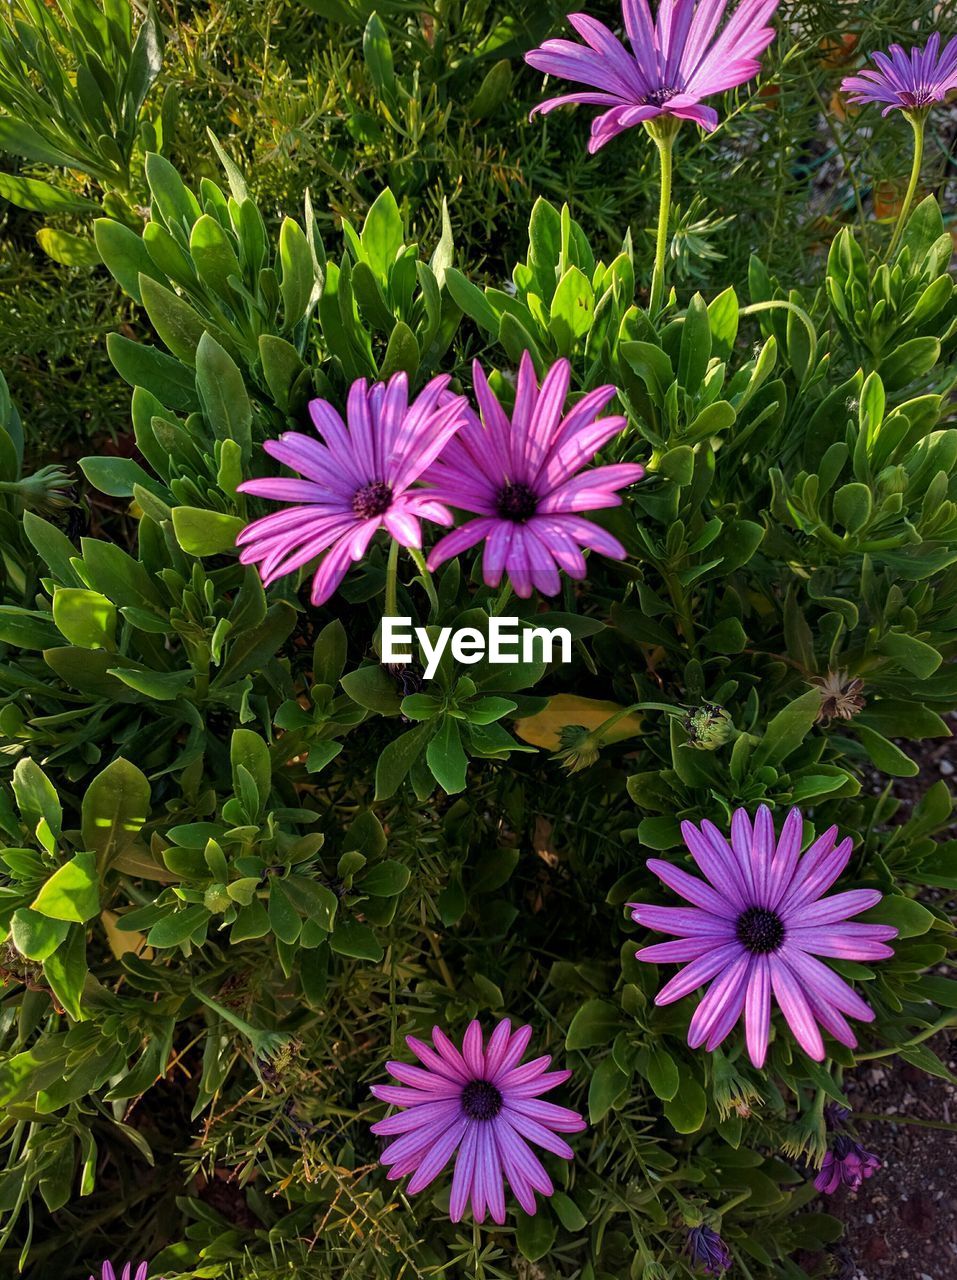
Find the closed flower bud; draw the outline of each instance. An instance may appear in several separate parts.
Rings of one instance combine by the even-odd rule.
[[[735,732],[732,717],[726,709],[715,703],[705,702],[690,711],[683,721],[683,726],[688,736],[688,745],[704,750],[715,750],[729,741]]]
[[[74,506],[74,479],[71,473],[57,465],[48,465],[31,475],[0,485],[0,492],[11,493],[18,497],[27,509],[40,514],[53,514]]]

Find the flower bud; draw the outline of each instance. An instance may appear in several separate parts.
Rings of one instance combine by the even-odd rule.
[[[683,726],[688,736],[688,745],[704,750],[714,751],[726,743],[734,736],[735,729],[731,715],[726,709],[714,703],[704,702],[692,709],[684,719]]]

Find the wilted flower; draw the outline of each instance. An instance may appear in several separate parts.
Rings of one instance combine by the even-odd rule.
[[[484,1222],[487,1210],[497,1224],[506,1221],[503,1175],[525,1212],[536,1212],[535,1192],[549,1197],[555,1188],[528,1142],[569,1160],[574,1152],[557,1134],[579,1132],[587,1126],[579,1113],[541,1100],[540,1096],[566,1081],[572,1074],[566,1070],[547,1072],[551,1057],[540,1057],[519,1066],[533,1033],[529,1025],[513,1032],[508,1018],[497,1024],[484,1050],[480,1023],[470,1022],[460,1051],[438,1026],[433,1029],[433,1047],[409,1035],[405,1042],[424,1066],[389,1061],[386,1068],[402,1085],[372,1085],[374,1097],[404,1109],[371,1126],[373,1134],[402,1135],[385,1148],[380,1158],[392,1181],[413,1173],[407,1189],[411,1194],[423,1190],[440,1174],[456,1151],[449,1211],[453,1222],[460,1221],[470,1200],[475,1221]]]
[[[720,1275],[732,1266],[732,1257],[728,1248],[718,1233],[704,1224],[689,1229],[686,1249],[695,1265],[702,1266],[705,1275]]]
[[[26,508],[40,514],[51,515],[74,506],[75,501],[74,476],[60,465],[47,465],[31,475],[23,476],[17,480],[0,483],[0,493],[10,493],[19,498]]]
[[[826,1155],[821,1168],[814,1182],[815,1187],[824,1194],[833,1194],[841,1185],[856,1190],[881,1167],[881,1161],[874,1154],[867,1151],[861,1144],[843,1133],[834,1138],[831,1148]]]
[[[579,513],[621,505],[618,490],[641,479],[646,470],[638,464],[605,465],[582,471],[600,448],[623,429],[627,421],[621,416],[597,417],[617,392],[613,386],[602,386],[585,395],[563,416],[571,378],[569,361],[561,358],[552,366],[539,388],[530,354],[526,351],[521,358],[511,422],[490,388],[479,361],[473,364],[475,391],[483,420],[473,413],[425,477],[434,499],[479,516],[442,538],[428,557],[430,569],[484,540],[483,572],[485,584],[496,587],[505,572],[518,597],[529,597],[534,588],[548,596],[561,590],[560,569],[575,580],[586,577],[585,547],[619,560],[627,554],[618,539]]]
[[[720,34],[716,34],[728,0],[661,0],[654,23],[646,0],[623,0],[623,18],[631,49],[630,54],[606,26],[585,14],[570,14],[567,19],[586,44],[554,38],[525,55],[526,61],[541,72],[594,87],[550,99],[532,111],[546,113],[564,104],[583,103],[609,108],[593,120],[588,151],[595,152],[624,129],[663,117],[693,120],[709,132],[719,123],[716,111],[701,100],[751,80],[759,70],[758,58],[773,40],[775,31],[767,24],[779,0],[742,0]]]
[[[560,748],[556,755],[569,773],[575,773],[590,767],[600,758],[600,745],[593,732],[580,725],[566,725],[560,729]]]
[[[884,104],[883,116],[896,109],[908,112],[921,112],[945,101],[949,93],[957,88],[957,36],[951,38],[941,54],[939,33],[933,32],[924,48],[913,47],[907,52],[898,44],[891,45],[887,53],[874,52],[870,55],[878,70],[867,68],[842,80],[842,90],[849,94],[851,103],[867,105],[871,103]]]
[[[866,706],[866,701],[862,694],[863,682],[860,678],[849,679],[847,671],[829,671],[825,677],[814,677],[810,682],[812,686],[820,689],[823,696],[817,719],[819,723],[827,724],[833,719],[851,720]]]
[[[688,736],[688,745],[703,750],[715,750],[729,741],[734,733],[734,725],[731,715],[726,709],[715,703],[705,702],[689,711],[683,722],[683,726]]]
[[[748,1052],[755,1067],[763,1066],[769,1040],[772,992],[799,1044],[812,1059],[823,1060],[825,1051],[818,1024],[842,1043],[855,1048],[857,1041],[844,1013],[869,1022],[875,1014],[854,989],[816,956],[872,961],[894,954],[884,943],[898,933],[894,927],[851,922],[847,919],[877,904],[882,896],[878,890],[857,889],[822,898],[849,862],[854,842],[848,837],[835,846],[837,827],[828,828],[801,856],[803,821],[799,809],[790,810],[777,841],[770,809],[761,805],[752,823],[744,808],[733,813],[730,844],[711,822],[681,824],[684,841],[709,884],[660,859],[648,859],[647,868],[694,906],[686,909],[630,903],[635,922],[678,937],[676,941],[652,945],[636,952],[645,961],[688,963],[657,993],[656,1004],[669,1004],[713,979],[691,1018],[687,1042],[693,1049],[702,1044],[710,1051],[723,1041],[744,1012]]]
[[[732,1062],[719,1050],[715,1050],[712,1061],[712,1091],[721,1119],[725,1120],[734,1114],[744,1118],[750,1115],[753,1107],[763,1102],[761,1093],[752,1082],[738,1072]]]
[[[335,592],[352,562],[360,560],[378,529],[382,528],[401,545],[418,549],[422,543],[420,518],[450,526],[452,514],[428,491],[411,489],[464,421],[465,398],[447,394],[448,376],[434,377],[409,405],[407,375],[403,372],[370,387],[363,378],[353,383],[347,400],[347,425],[329,402],[317,398],[309,406],[312,419],[325,444],[296,431],[265,442],[265,451],[306,478],[258,478],[238,485],[239,491],[296,505],[252,522],[237,537],[242,563],[257,563],[265,585],[293,571],[326,552],[313,579],[312,604],[321,605]]]
[[[102,1264],[100,1280],[147,1280],[148,1268],[148,1262],[141,1262],[137,1268],[134,1275],[132,1270],[133,1264],[127,1262],[118,1278],[112,1264],[107,1261]],[[89,1280],[95,1280],[95,1276],[90,1275]]]

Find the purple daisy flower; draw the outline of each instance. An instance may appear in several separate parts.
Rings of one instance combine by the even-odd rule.
[[[483,1223],[487,1209],[496,1223],[505,1222],[504,1176],[523,1209],[530,1214],[536,1213],[535,1191],[549,1197],[554,1185],[528,1142],[564,1158],[573,1159],[573,1149],[557,1134],[583,1131],[586,1123],[577,1112],[540,1100],[540,1095],[567,1081],[572,1072],[546,1070],[552,1059],[545,1055],[519,1066],[533,1032],[527,1025],[512,1033],[508,1018],[497,1024],[485,1048],[479,1021],[470,1022],[460,1051],[439,1027],[433,1028],[433,1048],[412,1036],[406,1036],[407,1045],[424,1066],[389,1061],[386,1068],[402,1085],[372,1085],[374,1097],[404,1109],[371,1126],[378,1135],[402,1135],[385,1148],[380,1159],[392,1181],[413,1173],[407,1189],[411,1194],[423,1190],[443,1171],[453,1153],[457,1152],[451,1186],[450,1217],[455,1223],[461,1220],[469,1200],[476,1222]]]
[[[126,1263],[118,1280],[147,1280],[148,1268],[148,1262],[141,1262],[133,1274],[133,1263]],[[117,1275],[110,1261],[102,1262],[100,1280],[117,1280]],[[89,1280],[95,1280],[95,1276],[90,1275]]]
[[[617,490],[642,478],[645,468],[635,464],[606,465],[581,472],[598,450],[627,425],[625,417],[597,417],[617,392],[613,386],[602,386],[585,395],[563,416],[571,375],[569,362],[562,357],[550,368],[539,389],[531,357],[526,350],[520,362],[513,415],[510,420],[491,390],[478,360],[473,365],[475,391],[483,420],[470,412],[466,424],[425,476],[436,499],[480,516],[441,538],[428,559],[430,569],[484,540],[483,574],[486,585],[497,587],[505,571],[518,597],[530,597],[533,587],[550,596],[560,591],[559,569],[577,580],[587,573],[583,547],[620,560],[627,555],[619,540],[579,513],[621,505]]]
[[[818,1024],[840,1042],[854,1048],[858,1042],[844,1014],[869,1022],[875,1015],[862,998],[817,956],[874,961],[894,954],[885,942],[898,934],[893,926],[849,922],[849,918],[877,904],[883,895],[877,890],[857,889],[822,898],[847,865],[853,848],[849,836],[836,845],[837,827],[828,828],[801,856],[803,820],[797,807],[789,811],[777,842],[770,810],[761,805],[752,823],[744,808],[733,813],[730,843],[710,821],[681,823],[683,839],[709,884],[662,860],[649,859],[646,866],[666,884],[694,905],[689,909],[630,904],[634,921],[679,939],[646,947],[635,954],[648,962],[689,962],[657,995],[656,1005],[669,1004],[714,979],[696,1008],[689,1027],[688,1045],[713,1050],[724,1040],[744,1011],[748,1052],[755,1067],[762,1067],[767,1052],[773,994],[801,1048],[815,1061],[826,1056]]]
[[[957,88],[957,37],[952,38],[940,54],[940,34],[934,32],[923,49],[915,47],[906,52],[899,44],[892,44],[887,53],[875,52],[870,55],[878,70],[868,68],[844,79],[841,87],[853,103],[865,105],[872,103],[884,104],[883,116],[896,109],[908,112],[923,111],[945,100],[950,92]]]
[[[732,1258],[730,1252],[718,1233],[706,1225],[701,1225],[688,1230],[687,1250],[694,1264],[702,1266],[706,1275],[720,1275],[732,1266]]]
[[[256,563],[266,585],[325,553],[313,579],[312,604],[321,605],[336,591],[351,563],[361,559],[377,529],[384,528],[401,546],[421,548],[421,517],[447,526],[453,523],[451,513],[428,492],[412,488],[464,420],[465,398],[448,394],[449,376],[434,377],[409,405],[407,375],[401,371],[387,382],[369,386],[363,378],[353,383],[347,399],[347,426],[331,404],[319,398],[309,404],[311,418],[324,443],[296,431],[265,442],[265,451],[306,478],[275,477],[249,480],[238,487],[243,492],[296,505],[252,522],[237,537],[242,564]]]
[[[881,1162],[876,1155],[867,1151],[862,1145],[846,1135],[839,1135],[834,1140],[831,1149],[827,1152],[820,1170],[814,1181],[815,1187],[822,1193],[832,1195],[842,1185],[856,1191],[864,1181],[881,1168]]]
[[[584,14],[569,14],[568,21],[587,44],[553,38],[525,55],[527,63],[542,72],[591,86],[595,89],[551,98],[533,109],[544,114],[570,102],[597,105],[609,108],[593,120],[588,151],[594,153],[624,129],[664,116],[693,120],[710,133],[719,123],[715,109],[702,105],[702,99],[745,83],[759,72],[759,58],[774,38],[774,29],[767,24],[779,0],[742,0],[719,35],[715,36],[728,0],[660,0],[654,24],[647,0],[623,0],[623,17],[632,52],[628,52],[604,24]]]

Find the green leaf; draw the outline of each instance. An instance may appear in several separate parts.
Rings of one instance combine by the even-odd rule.
[[[77,158],[47,142],[33,127],[22,120],[12,116],[0,116],[0,150],[23,157],[28,160],[57,167],[78,168],[82,167]]]
[[[13,773],[12,785],[19,810],[24,822],[30,831],[34,833],[42,819],[56,838],[61,832],[62,810],[56,789],[38,764],[29,757],[25,757],[17,763]]]
[[[914,636],[903,632],[889,632],[882,637],[876,646],[879,653],[893,658],[907,671],[920,679],[926,679],[934,673],[942,662],[942,656],[937,649]]]
[[[375,799],[378,801],[390,798],[397,791],[423,750],[431,726],[425,722],[406,732],[388,744],[380,754],[376,767]]]
[[[150,490],[157,488],[156,483],[134,459],[108,456],[92,456],[79,458],[79,464],[87,480],[99,491],[114,497],[132,498],[134,494],[134,486],[138,485]]]
[[[33,910],[54,919],[82,923],[100,912],[98,876],[95,853],[83,851],[77,853],[48,879],[31,905]]]
[[[566,355],[570,354],[575,342],[589,331],[593,322],[595,306],[594,292],[588,279],[578,267],[570,265],[560,280],[553,296],[550,309],[549,328],[561,353]]]
[[[0,197],[21,208],[47,214],[64,213],[86,213],[99,208],[95,203],[70,191],[40,180],[0,172]]]
[[[362,249],[370,266],[381,281],[385,283],[404,241],[404,229],[401,215],[393,193],[387,186],[375,200],[366,217],[361,234]],[[374,23],[382,24],[374,14],[366,29],[366,39]]]
[[[551,1206],[562,1225],[568,1231],[574,1233],[583,1232],[587,1226],[587,1220],[573,1200],[566,1193],[559,1191],[555,1191],[551,1200]]]
[[[306,237],[300,226],[293,219],[286,217],[281,226],[279,241],[279,254],[282,271],[281,280],[281,291],[283,302],[283,327],[286,331],[296,325],[305,314],[316,285],[315,271],[312,254]]]
[[[19,909],[14,913],[10,922],[10,932],[13,943],[20,955],[35,962],[42,962],[52,954],[67,936],[70,926],[68,921],[56,920],[25,907]]]
[[[566,1035],[565,1046],[568,1050],[584,1049],[608,1044],[620,1028],[619,1009],[608,1001],[598,999],[590,999],[575,1013]]]
[[[387,859],[376,864],[359,880],[358,885],[361,892],[378,897],[393,897],[403,892],[411,878],[411,872],[404,864],[392,859]]]
[[[62,635],[72,644],[87,649],[114,649],[117,623],[117,610],[113,603],[99,592],[75,588],[61,587],[55,591],[53,599],[53,618]]]
[[[77,235],[49,227],[45,227],[36,232],[36,238],[44,252],[55,261],[71,267],[92,267],[100,264],[100,256],[93,237]]]
[[[347,695],[360,706],[384,716],[394,716],[399,714],[402,699],[399,689],[395,681],[382,666],[377,664],[363,666],[343,676],[340,683]]]
[[[417,372],[420,361],[420,352],[415,336],[411,330],[402,320],[398,320],[392,329],[386,351],[379,369],[378,377],[381,381],[387,379],[397,372],[404,371],[411,377]]]
[[[865,748],[870,758],[877,768],[894,777],[914,777],[920,772],[918,764],[899,748],[879,733],[861,723],[853,723],[849,726]]]
[[[681,332],[677,376],[678,384],[690,394],[694,395],[703,382],[711,355],[711,331],[707,307],[701,294],[696,293],[690,301]]]
[[[237,536],[247,524],[242,518],[215,511],[187,506],[177,506],[172,510],[172,522],[177,541],[182,549],[189,554],[199,556],[219,555],[235,549]]]
[[[647,1051],[647,1059],[640,1057],[638,1066],[647,1079],[657,1097],[665,1101],[674,1099],[679,1089],[680,1079],[678,1068],[672,1057],[664,1050],[654,1046]]]
[[[468,106],[467,113],[471,120],[481,120],[493,114],[508,98],[513,82],[513,73],[508,59],[501,59],[490,68]]]
[[[185,364],[192,367],[196,364],[198,346],[206,331],[205,324],[199,314],[179,296],[147,275],[140,275],[139,284],[143,305],[157,334],[172,354]]]
[[[934,925],[936,918],[932,912],[918,902],[898,894],[884,895],[881,902],[858,918],[866,924],[885,924],[895,926],[901,939],[923,935]]]
[[[43,963],[44,975],[59,1002],[74,1021],[82,1021],[85,1017],[81,1007],[81,1000],[87,973],[85,930],[78,923],[71,927],[66,942]]]
[[[99,866],[104,867],[118,854],[129,848],[142,828],[149,814],[151,790],[148,780],[138,767],[120,756],[93,778],[86,788],[82,803],[82,836],[85,847],[98,855]]]
[[[686,1073],[681,1078],[678,1091],[672,1099],[664,1103],[665,1115],[678,1133],[686,1134],[698,1131],[704,1122],[707,1111],[707,1099],[704,1090],[692,1076]]]
[[[231,303],[235,296],[233,288],[229,282],[231,277],[242,280],[242,270],[231,240],[217,219],[205,213],[193,225],[189,240],[190,255],[198,277],[209,289]]]
[[[173,912],[152,926],[147,936],[147,941],[150,946],[164,949],[176,946],[186,942],[196,930],[200,928],[209,917],[207,909],[202,904],[194,904]]]
[[[374,933],[368,926],[352,920],[346,920],[339,918],[330,939],[330,948],[338,954],[354,958],[377,962],[382,959],[384,952]]]
[[[778,764],[804,742],[817,720],[822,696],[818,689],[812,689],[803,694],[786,706],[772,718],[767,727],[763,738],[755,752],[755,761],[759,764]]]
[[[233,731],[230,747],[230,757],[233,774],[233,785],[237,795],[240,789],[237,771],[241,765],[247,769],[255,784],[259,799],[260,809],[266,805],[272,786],[272,766],[268,745],[256,732],[243,728],[239,728]]]
[[[427,763],[436,780],[447,794],[453,794],[465,789],[468,760],[462,745],[458,722],[450,716],[446,716],[437,733],[430,739],[426,752]]]
[[[446,286],[453,299],[462,311],[493,337],[498,337],[501,322],[498,314],[487,300],[483,292],[455,268],[449,267],[446,272]]]
[[[101,260],[126,293],[141,305],[142,301],[139,280],[141,274],[164,283],[162,274],[153,261],[141,236],[120,222],[109,218],[98,218],[93,222],[94,240]]]
[[[630,1082],[630,1077],[620,1070],[610,1054],[598,1066],[592,1073],[589,1086],[588,1099],[589,1119],[592,1124],[598,1123],[627,1092]]]
[[[198,338],[195,355],[196,373],[196,386],[204,414],[216,438],[220,440],[232,439],[239,445],[243,460],[248,461],[251,455],[252,443],[251,433],[252,410],[241,372],[227,352],[207,331]]]
[[[198,406],[194,374],[183,363],[156,348],[128,339],[117,333],[107,334],[107,351],[116,370],[129,385],[142,388],[154,395],[169,409],[192,410]]]
[[[537,1262],[550,1252],[554,1243],[557,1229],[555,1224],[544,1211],[530,1215],[519,1209],[515,1209],[516,1221],[515,1240],[521,1254],[530,1262]]]

